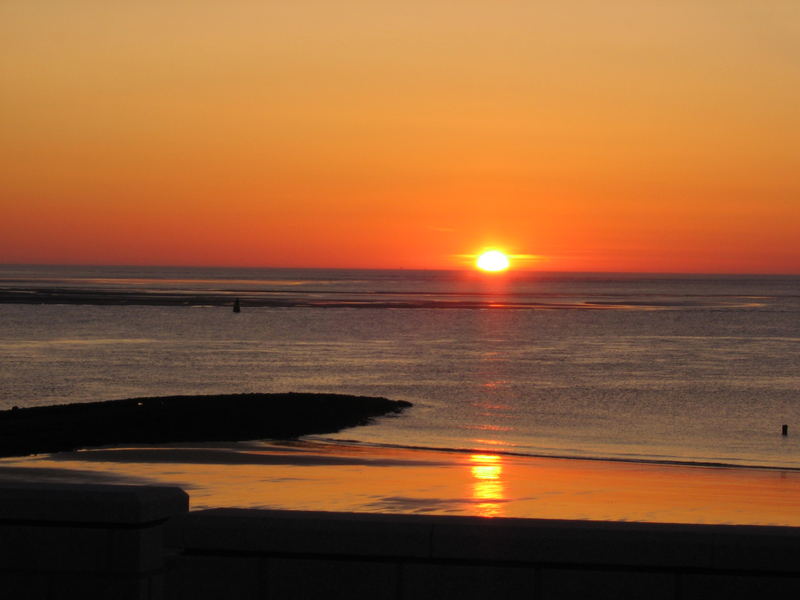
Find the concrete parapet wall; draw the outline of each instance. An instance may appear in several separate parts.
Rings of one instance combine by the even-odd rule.
[[[556,599],[613,598],[691,599],[696,598],[754,598],[766,593],[800,595],[800,529],[776,527],[716,526],[455,517],[218,509],[187,514],[170,529],[183,552],[179,568],[197,589],[177,598],[223,598],[213,593],[213,581],[221,581],[236,566],[252,594],[240,597],[280,599],[299,598],[475,599],[496,598]]]
[[[327,598],[370,599],[523,598],[527,599],[618,598],[666,599],[800,597],[800,529],[779,527],[673,525],[432,516],[360,514],[232,509],[187,512],[187,496],[180,489],[124,486],[0,485],[0,598],[118,598],[196,600],[216,598],[257,599]]]
[[[169,555],[164,546],[164,531],[167,520],[188,511],[188,497],[181,489],[159,487],[39,484],[2,484],[0,488],[0,598],[42,600],[80,598],[105,598],[146,600],[165,597],[164,574]]]

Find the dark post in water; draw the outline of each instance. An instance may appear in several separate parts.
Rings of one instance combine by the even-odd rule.
[[[783,436],[787,436],[788,434],[788,426],[787,424],[783,424],[782,427],[782,434]]]

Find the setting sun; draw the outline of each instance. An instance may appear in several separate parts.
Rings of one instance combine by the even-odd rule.
[[[509,268],[510,264],[509,257],[502,252],[497,250],[491,250],[481,253],[477,259],[476,264],[477,268],[486,271],[493,272],[497,272],[505,270]]]

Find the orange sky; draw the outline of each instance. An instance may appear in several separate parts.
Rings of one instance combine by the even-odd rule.
[[[405,0],[294,0],[290,2],[167,0],[122,3],[97,0],[4,0],[0,5],[0,262],[167,264],[405,268],[454,268],[464,263],[460,256],[490,246],[539,257],[517,267],[572,270],[800,273],[800,6],[796,0],[739,1],[735,0],[550,0]]]

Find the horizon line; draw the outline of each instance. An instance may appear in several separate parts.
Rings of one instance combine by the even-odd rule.
[[[515,273],[568,274],[643,275],[715,276],[754,276],[789,277],[800,276],[800,271],[796,272],[705,271],[623,271],[601,270],[567,270],[514,268],[501,273],[488,273],[480,272],[473,268],[420,268],[398,267],[346,267],[300,266],[236,265],[226,264],[222,265],[172,264],[100,263],[0,263],[0,268],[9,267],[31,267],[118,268],[207,269],[283,270],[305,270],[350,271],[396,271],[419,272],[467,272],[495,278],[511,275]]]

